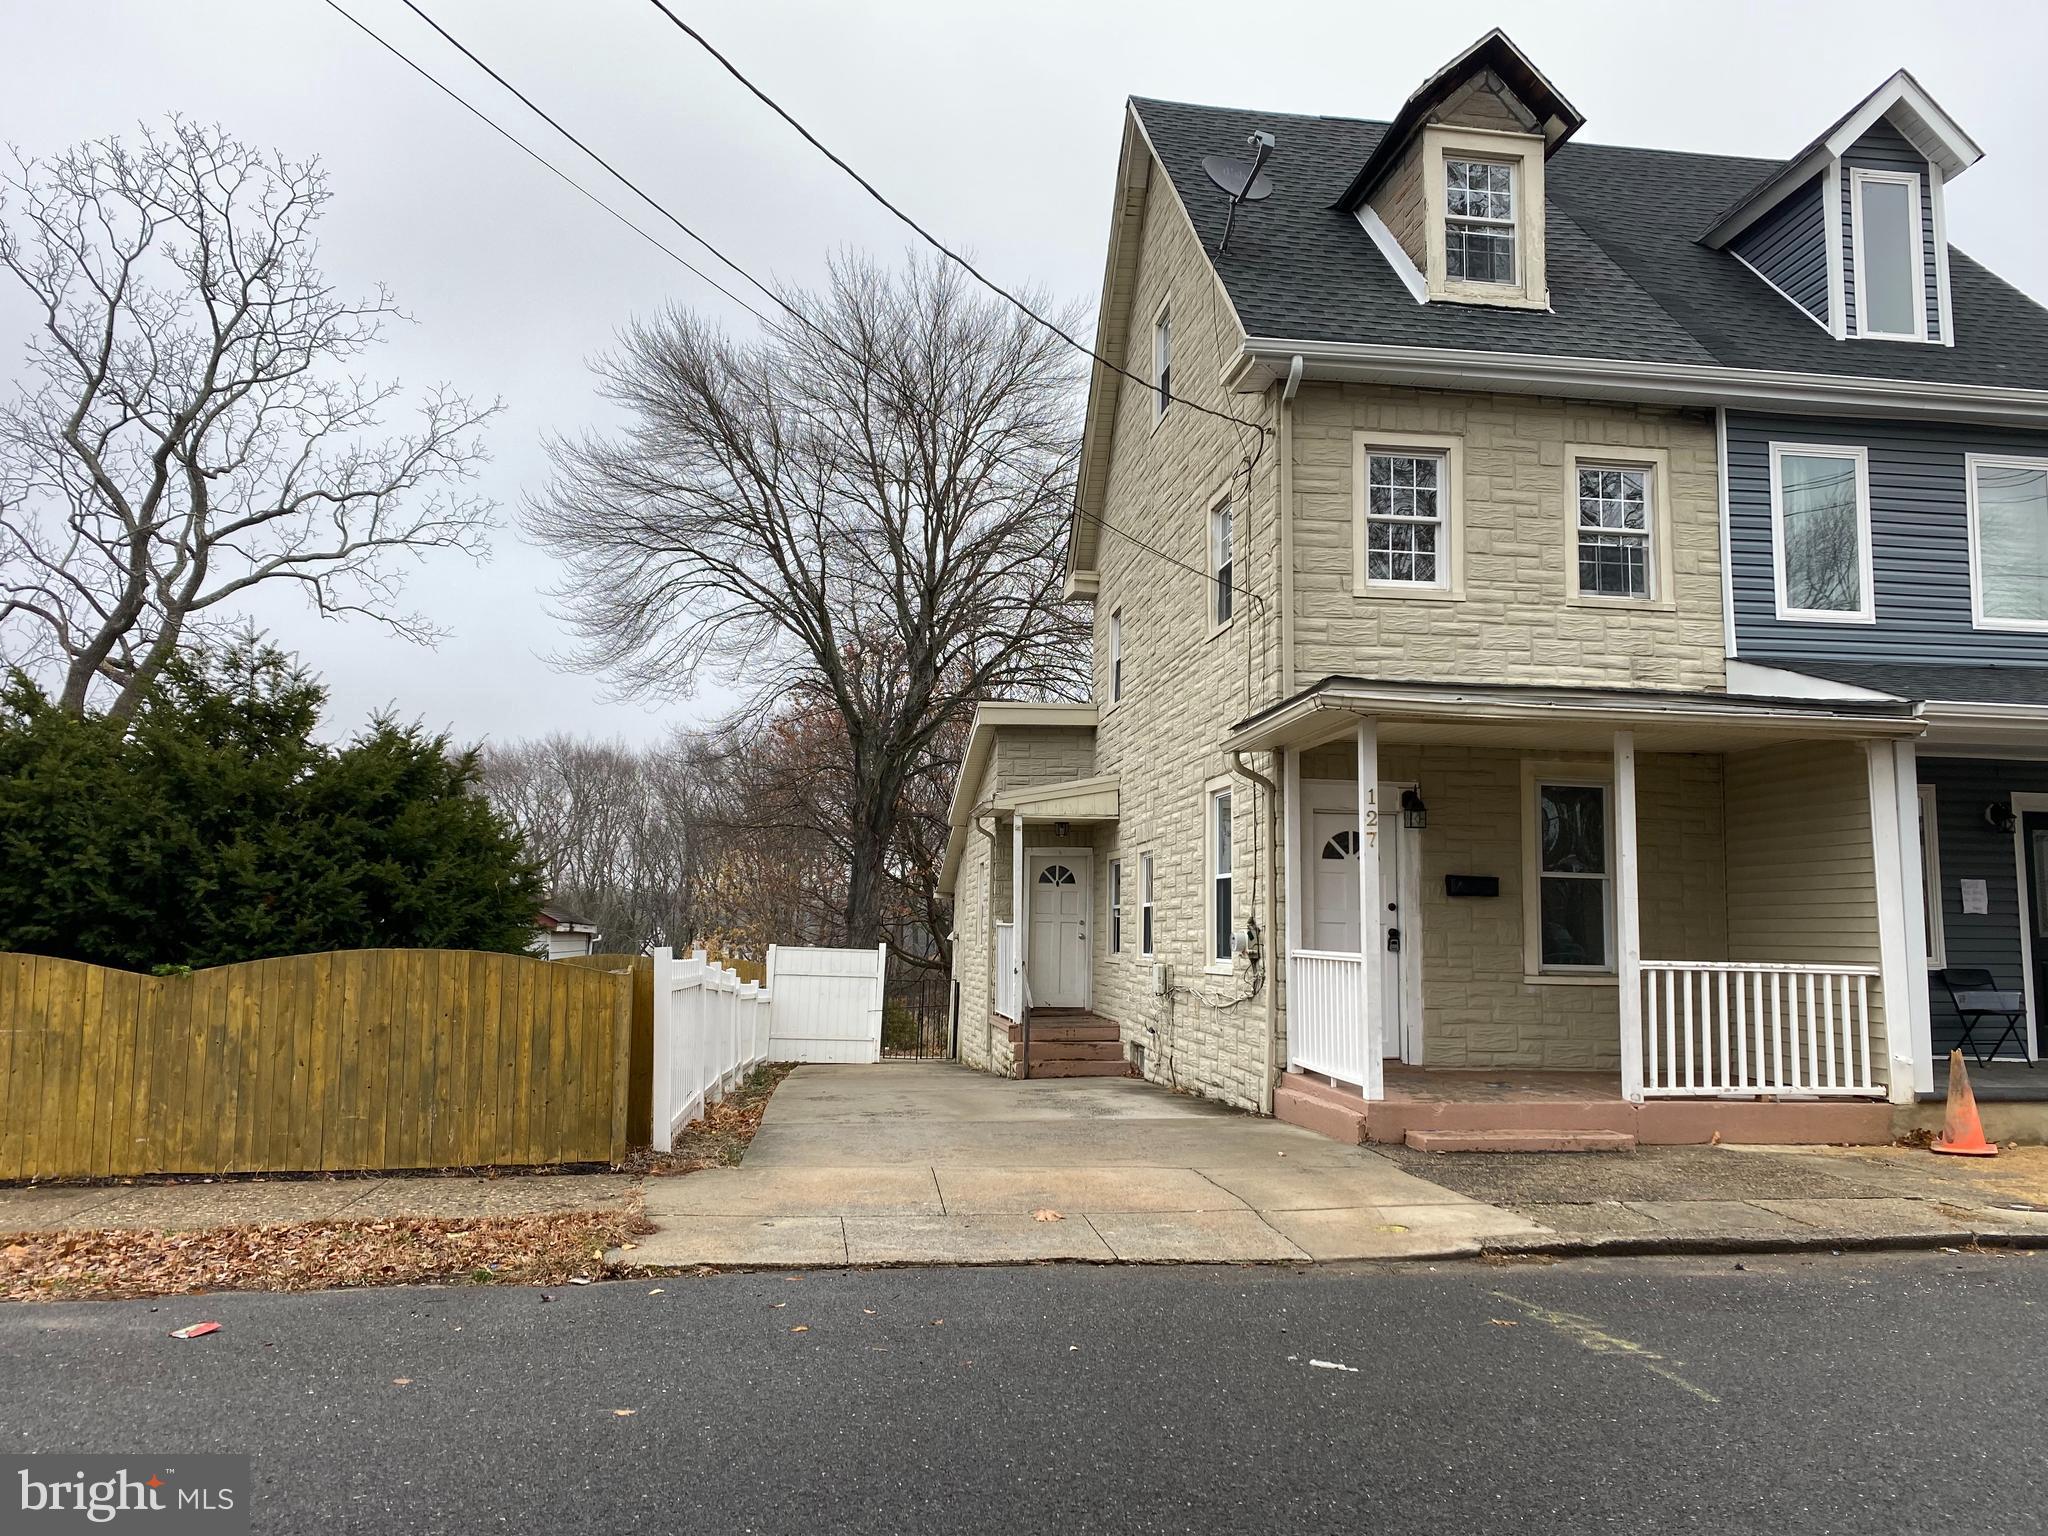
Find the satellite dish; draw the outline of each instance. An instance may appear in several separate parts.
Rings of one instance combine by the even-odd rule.
[[[1272,184],[1260,168],[1264,155],[1257,159],[1221,154],[1212,154],[1202,158],[1202,167],[1215,183],[1237,202],[1264,200],[1272,194]]]

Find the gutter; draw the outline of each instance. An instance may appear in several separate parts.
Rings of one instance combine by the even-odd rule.
[[[1316,378],[1626,399],[1708,407],[1733,403],[1755,407],[1984,421],[2048,427],[2048,390],[1815,374],[1698,364],[1259,337],[1249,337],[1230,376],[1231,388],[1255,393],[1283,375],[1298,356]]]
[[[1264,790],[1266,829],[1263,860],[1265,877],[1263,951],[1266,981],[1265,1032],[1259,1102],[1261,1114],[1272,1116],[1278,1054],[1279,991],[1274,952],[1278,908],[1279,814],[1279,791],[1272,780],[1252,769],[1238,750],[1230,753],[1232,771]]]

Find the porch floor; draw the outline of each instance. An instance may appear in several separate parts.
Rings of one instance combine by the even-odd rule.
[[[1974,1095],[1982,1103],[2004,1102],[2027,1103],[2048,1102],[2048,1064],[2038,1063],[2032,1066],[2017,1060],[1997,1059],[1982,1065],[1970,1060],[1967,1064],[1967,1076]],[[1921,1102],[1946,1100],[1949,1071],[1947,1055],[1941,1053],[1935,1062],[1933,1092],[1919,1095]]]
[[[1300,1072],[1284,1074],[1274,1099],[1276,1117],[1349,1143],[1402,1143],[1414,1132],[1616,1132],[1634,1136],[1640,1145],[1733,1144],[1883,1144],[1892,1138],[1891,1106],[1883,1101],[1716,1099],[1652,1099],[1637,1105],[1623,1098],[1618,1073],[1505,1069],[1438,1069],[1389,1064],[1384,1072],[1384,1098],[1369,1102],[1351,1085]]]

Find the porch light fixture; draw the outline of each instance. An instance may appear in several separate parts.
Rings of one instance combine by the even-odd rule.
[[[1400,810],[1404,827],[1415,830],[1424,830],[1427,826],[1427,806],[1415,788],[1402,790],[1400,802]]]
[[[1983,815],[1987,825],[2002,835],[2009,835],[2015,830],[2016,822],[2010,803],[1990,802],[1984,808]]]
[[[1063,820],[1054,822],[1053,827],[1055,835],[1062,837],[1068,836],[1069,830],[1069,823]]]

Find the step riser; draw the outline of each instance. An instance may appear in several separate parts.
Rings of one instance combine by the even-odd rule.
[[[1454,1131],[1417,1129],[1406,1132],[1405,1144],[1413,1150],[1442,1154],[1471,1153],[1633,1152],[1638,1142],[1633,1134],[1616,1132],[1555,1130],[1549,1131]]]
[[[1029,1069],[1029,1075],[1034,1078],[1097,1076],[1102,1077],[1133,1077],[1135,1073],[1128,1061],[1056,1061],[1034,1062]]]
[[[1121,1037],[1117,1024],[1104,1022],[1096,1024],[1031,1025],[1030,1044],[1070,1042],[1115,1042]],[[1022,1030],[1013,1026],[1009,1035],[1013,1044],[1022,1043]]]
[[[1118,1041],[1042,1042],[1034,1038],[1027,1053],[1032,1064],[1054,1061],[1119,1061],[1123,1059],[1123,1049]]]

